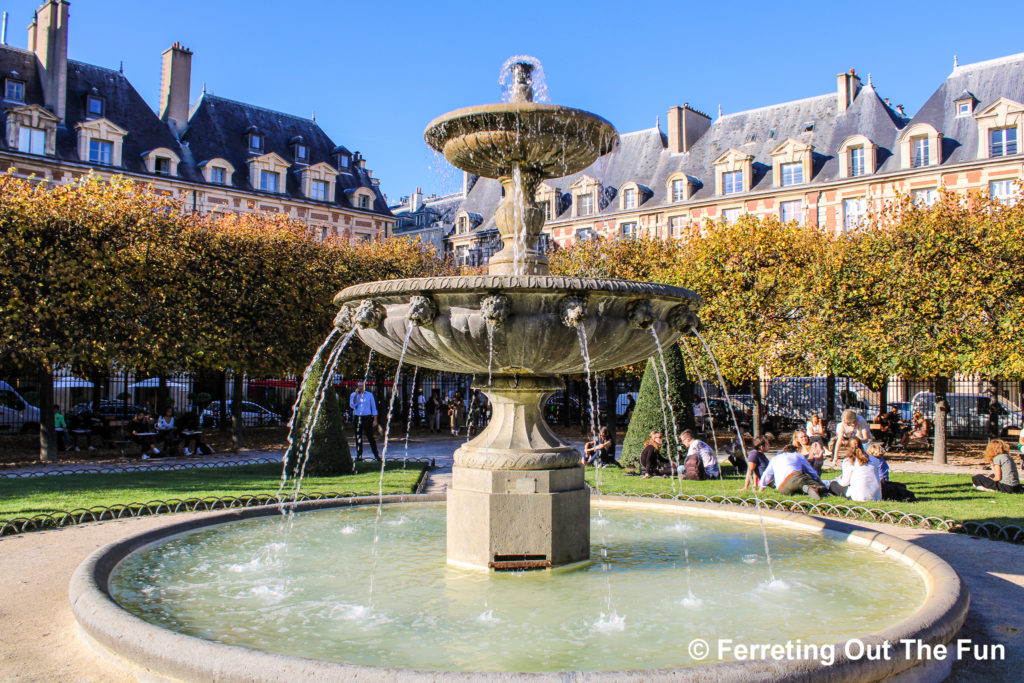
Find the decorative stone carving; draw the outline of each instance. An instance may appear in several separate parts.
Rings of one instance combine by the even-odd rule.
[[[349,332],[355,324],[353,316],[353,307],[349,304],[345,304],[339,311],[334,321],[334,326],[344,333]]]
[[[430,326],[433,322],[437,314],[437,307],[430,297],[419,295],[414,295],[410,300],[409,320],[412,324],[418,326]]]
[[[480,308],[482,317],[490,324],[495,326],[500,325],[506,321],[511,312],[510,308],[509,298],[503,294],[497,294],[484,297],[481,302]]]
[[[650,302],[646,300],[637,301],[630,305],[627,311],[628,321],[633,328],[645,330],[650,328],[655,319],[655,315],[654,310]]]
[[[560,307],[560,311],[562,323],[568,327],[574,328],[582,325],[587,316],[587,304],[584,298],[574,296],[570,296],[562,299]]]
[[[373,299],[364,299],[356,309],[353,315],[355,321],[362,329],[370,329],[379,327],[383,321],[386,313],[383,307]]]
[[[671,310],[668,317],[668,322],[672,329],[685,334],[690,333],[691,329],[697,326],[699,321],[694,311],[684,304],[676,307]]]

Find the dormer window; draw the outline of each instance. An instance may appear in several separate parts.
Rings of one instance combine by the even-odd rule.
[[[113,146],[112,142],[93,138],[89,142],[89,147],[88,160],[92,163],[104,165],[111,165],[113,157]]]
[[[158,157],[155,158],[154,167],[154,172],[159,175],[170,175],[171,171],[171,160],[166,157]]]
[[[635,209],[637,206],[637,190],[634,188],[627,188],[623,193],[623,210]]]
[[[804,183],[803,168],[803,162],[793,162],[780,164],[781,176],[781,186],[787,186]]]
[[[24,102],[25,94],[25,85],[24,81],[13,79],[6,79],[5,86],[5,99],[20,102]]]
[[[301,161],[308,161],[309,150],[308,146],[303,144],[296,144],[295,147],[295,156],[296,160]]]
[[[18,130],[18,152],[34,154],[45,154],[46,146],[46,131],[42,129],[33,128],[25,126],[20,126]]]
[[[911,167],[914,168],[929,166],[929,141],[927,136],[917,137],[910,140],[911,146]]]
[[[857,177],[865,174],[865,150],[863,146],[856,146],[849,149],[848,177]]]
[[[339,155],[339,166],[344,169],[350,168],[351,162],[351,155],[343,153]]]
[[[370,200],[368,196],[364,194],[359,196],[358,201],[358,208],[363,209],[370,209]]]
[[[970,102],[966,101],[961,101],[956,104],[957,108],[957,118],[963,117],[970,116],[972,107]]]
[[[722,173],[722,194],[731,194],[743,192],[743,171],[727,171]]]
[[[279,179],[280,177],[277,173],[265,170],[261,170],[259,180],[259,189],[263,191],[276,193],[279,192]]]
[[[97,95],[88,95],[86,99],[86,113],[89,118],[100,118],[104,116],[105,102],[103,98]]]
[[[1017,127],[1012,125],[1011,127],[993,128],[989,128],[989,157],[996,157],[1007,156],[1017,154],[1018,150]]]
[[[592,194],[589,193],[585,194],[577,195],[577,215],[582,216],[587,216],[594,213],[594,199]]]
[[[677,179],[672,181],[671,186],[671,201],[675,202],[684,201],[686,198],[686,181],[683,179]]]
[[[257,132],[250,132],[247,137],[248,139],[248,151],[260,153],[263,149],[263,135]]]
[[[210,182],[216,184],[222,185],[226,184],[226,168],[214,166],[210,170]]]
[[[975,97],[971,92],[964,90],[954,101],[954,106],[957,118],[972,116],[974,112],[974,107],[977,101]]]
[[[326,201],[328,192],[328,182],[325,180],[311,180],[311,193],[310,198],[319,201]]]
[[[902,168],[920,168],[940,165],[942,161],[941,155],[943,135],[929,124],[921,122],[910,126],[901,132],[898,139],[900,150]]]

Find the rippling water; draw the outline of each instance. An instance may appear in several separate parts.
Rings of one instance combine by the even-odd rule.
[[[685,646],[692,638],[730,638],[749,643],[770,643],[799,638],[806,642],[828,643],[884,629],[918,608],[925,598],[925,583],[913,570],[868,550],[820,536],[769,527],[777,581],[769,582],[758,524],[686,516],[669,507],[665,511],[605,509],[601,533],[608,560],[574,571],[485,574],[446,566],[444,505],[424,503],[383,508],[373,605],[367,604],[374,507],[298,513],[290,531],[284,518],[274,516],[205,528],[145,548],[120,563],[110,582],[116,601],[146,620],[186,634],[275,653],[367,665],[440,670],[497,671],[607,670],[692,664]],[[683,555],[684,539],[689,553],[689,582]],[[612,587],[611,612],[606,600],[608,579]]]

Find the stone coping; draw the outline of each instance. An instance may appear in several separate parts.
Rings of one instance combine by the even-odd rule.
[[[654,509],[683,508],[687,514],[756,522],[759,514],[770,524],[807,532],[846,538],[848,542],[868,547],[915,569],[926,581],[927,595],[921,608],[892,627],[859,638],[865,646],[893,645],[891,660],[850,660],[838,646],[834,665],[826,667],[817,661],[770,661],[725,662],[664,669],[604,672],[548,673],[445,672],[379,668],[319,661],[210,642],[155,626],[119,607],[108,592],[109,577],[118,562],[133,551],[167,537],[200,528],[244,519],[278,514],[277,506],[234,510],[127,537],[94,552],[76,570],[69,585],[69,599],[82,636],[97,652],[145,680],[225,681],[230,682],[303,680],[316,681],[435,681],[439,679],[477,681],[545,680],[632,681],[809,681],[826,679],[833,682],[873,681],[896,677],[901,681],[936,681],[949,675],[952,659],[930,661],[906,658],[899,641],[909,639],[932,645],[950,643],[962,626],[970,603],[969,592],[957,573],[938,556],[904,540],[830,519],[821,519],[795,513],[666,500],[640,500],[631,497],[605,496],[592,499],[592,505]],[[302,503],[295,507],[300,511],[378,503],[378,496]],[[385,504],[445,501],[444,494],[383,496]]]

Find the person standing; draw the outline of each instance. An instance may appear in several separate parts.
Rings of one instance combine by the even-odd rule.
[[[706,405],[701,398],[697,398],[694,402],[693,409],[695,425],[699,432],[703,433],[707,427],[708,417],[708,410]]]
[[[375,459],[380,460],[378,449],[375,438],[375,431],[378,424],[376,403],[373,394],[366,391],[364,380],[358,384],[357,390],[350,397],[350,405],[356,424],[355,432],[356,460],[361,462],[363,450],[363,438],[367,439]]]
[[[465,416],[466,409],[461,392],[456,390],[448,402],[448,413],[450,420],[450,429],[452,435],[458,435],[461,430]]]
[[[440,389],[434,388],[429,399],[426,404],[425,411],[427,418],[428,429],[432,432],[436,433],[440,432],[440,425],[441,415],[444,408],[440,395]]]
[[[54,430],[57,437],[58,449],[62,451],[67,450],[68,446],[68,429],[65,417],[62,413],[59,405],[53,405],[54,421]]]
[[[425,410],[427,403],[426,399],[421,388],[416,391],[415,412],[412,424],[417,425],[418,426],[425,415]]]

